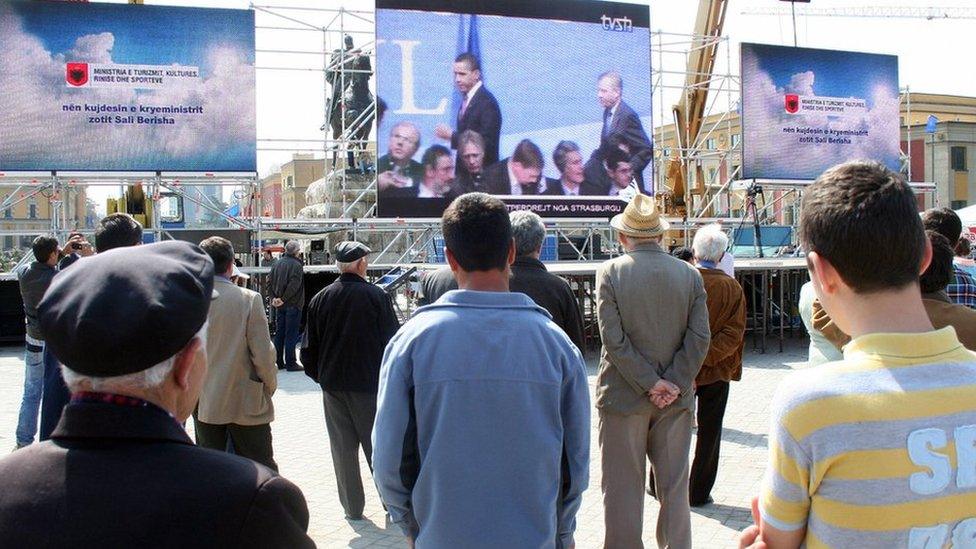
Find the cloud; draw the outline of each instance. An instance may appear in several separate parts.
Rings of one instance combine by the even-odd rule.
[[[11,9],[0,4],[0,160],[4,169],[33,163],[46,168],[68,170],[94,166],[119,170],[158,168],[201,171],[234,169],[223,165],[230,150],[237,155],[253,143],[255,136],[254,71],[246,52],[229,45],[215,45],[200,69],[208,71],[197,81],[160,90],[136,90],[95,88],[73,89],[65,85],[65,62],[113,63],[114,35],[108,32],[79,36],[66,52],[49,52],[39,38],[25,31],[19,18]],[[163,105],[201,105],[203,115],[165,115],[176,119],[176,125],[150,125],[88,124],[89,112],[63,112],[62,104]]]
[[[814,179],[829,167],[847,160],[858,159],[875,160],[897,168],[900,156],[899,131],[899,117],[900,99],[889,87],[879,83],[869,97],[864,98],[870,106],[862,115],[845,118],[828,117],[824,115],[789,115],[784,109],[784,94],[816,95],[816,76],[811,70],[792,75],[788,84],[779,88],[769,74],[760,68],[758,58],[747,50],[744,56],[742,69],[744,142],[744,164],[755,167],[750,175],[778,179]],[[826,130],[868,130],[867,137],[852,137],[850,146],[827,143],[798,143],[799,135],[782,133],[782,128],[797,126],[819,128]]]

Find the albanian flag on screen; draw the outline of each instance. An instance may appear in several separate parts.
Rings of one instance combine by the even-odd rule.
[[[797,113],[799,108],[799,96],[796,94],[785,94],[785,109],[787,113],[793,114]]]
[[[66,80],[69,85],[74,86],[83,86],[88,82],[89,76],[88,63],[78,63],[70,62],[66,64]]]

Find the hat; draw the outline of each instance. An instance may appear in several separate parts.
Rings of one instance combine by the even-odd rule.
[[[39,322],[46,344],[61,363],[79,374],[100,377],[114,377],[143,371],[173,356],[182,349],[206,322],[214,286],[214,265],[209,256],[195,245],[180,241],[168,241],[147,245],[113,249],[79,261],[56,276],[38,307]]]
[[[250,275],[243,273],[236,264],[233,264],[231,277],[238,277],[246,280],[250,279]]]
[[[622,213],[613,217],[610,222],[612,228],[625,235],[640,238],[646,238],[660,236],[669,229],[669,223],[660,217],[654,198],[643,194],[636,194],[627,205]]]
[[[343,263],[349,263],[357,260],[367,255],[373,251],[370,248],[360,242],[352,241],[343,241],[336,245],[335,252],[336,261]]]

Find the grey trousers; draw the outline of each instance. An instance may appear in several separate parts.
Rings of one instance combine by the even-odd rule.
[[[369,466],[372,471],[372,455],[371,434],[376,412],[377,394],[358,392],[332,391],[325,390],[323,394],[325,417],[340,501],[347,518],[357,519],[362,517],[365,501],[359,458],[359,447],[361,446]]]
[[[643,548],[641,535],[648,457],[653,469],[657,495],[661,505],[656,532],[657,542],[660,548],[686,549],[691,547],[691,536],[689,494],[689,455],[692,426],[692,410],[673,407],[626,416],[599,411],[599,443],[602,461],[602,489],[604,504],[606,530],[604,547],[611,549]]]

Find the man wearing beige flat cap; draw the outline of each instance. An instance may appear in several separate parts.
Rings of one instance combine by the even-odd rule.
[[[626,253],[604,263],[597,272],[597,306],[602,349],[595,399],[599,414],[599,442],[602,460],[602,488],[606,523],[605,546],[617,548],[643,547],[641,539],[645,481],[648,458],[655,475],[656,492],[661,503],[656,533],[659,547],[690,548],[689,461],[694,396],[693,383],[709,347],[710,329],[702,278],[694,267],[670,255],[660,245],[669,223],[660,217],[653,198],[639,193],[610,223]]]

